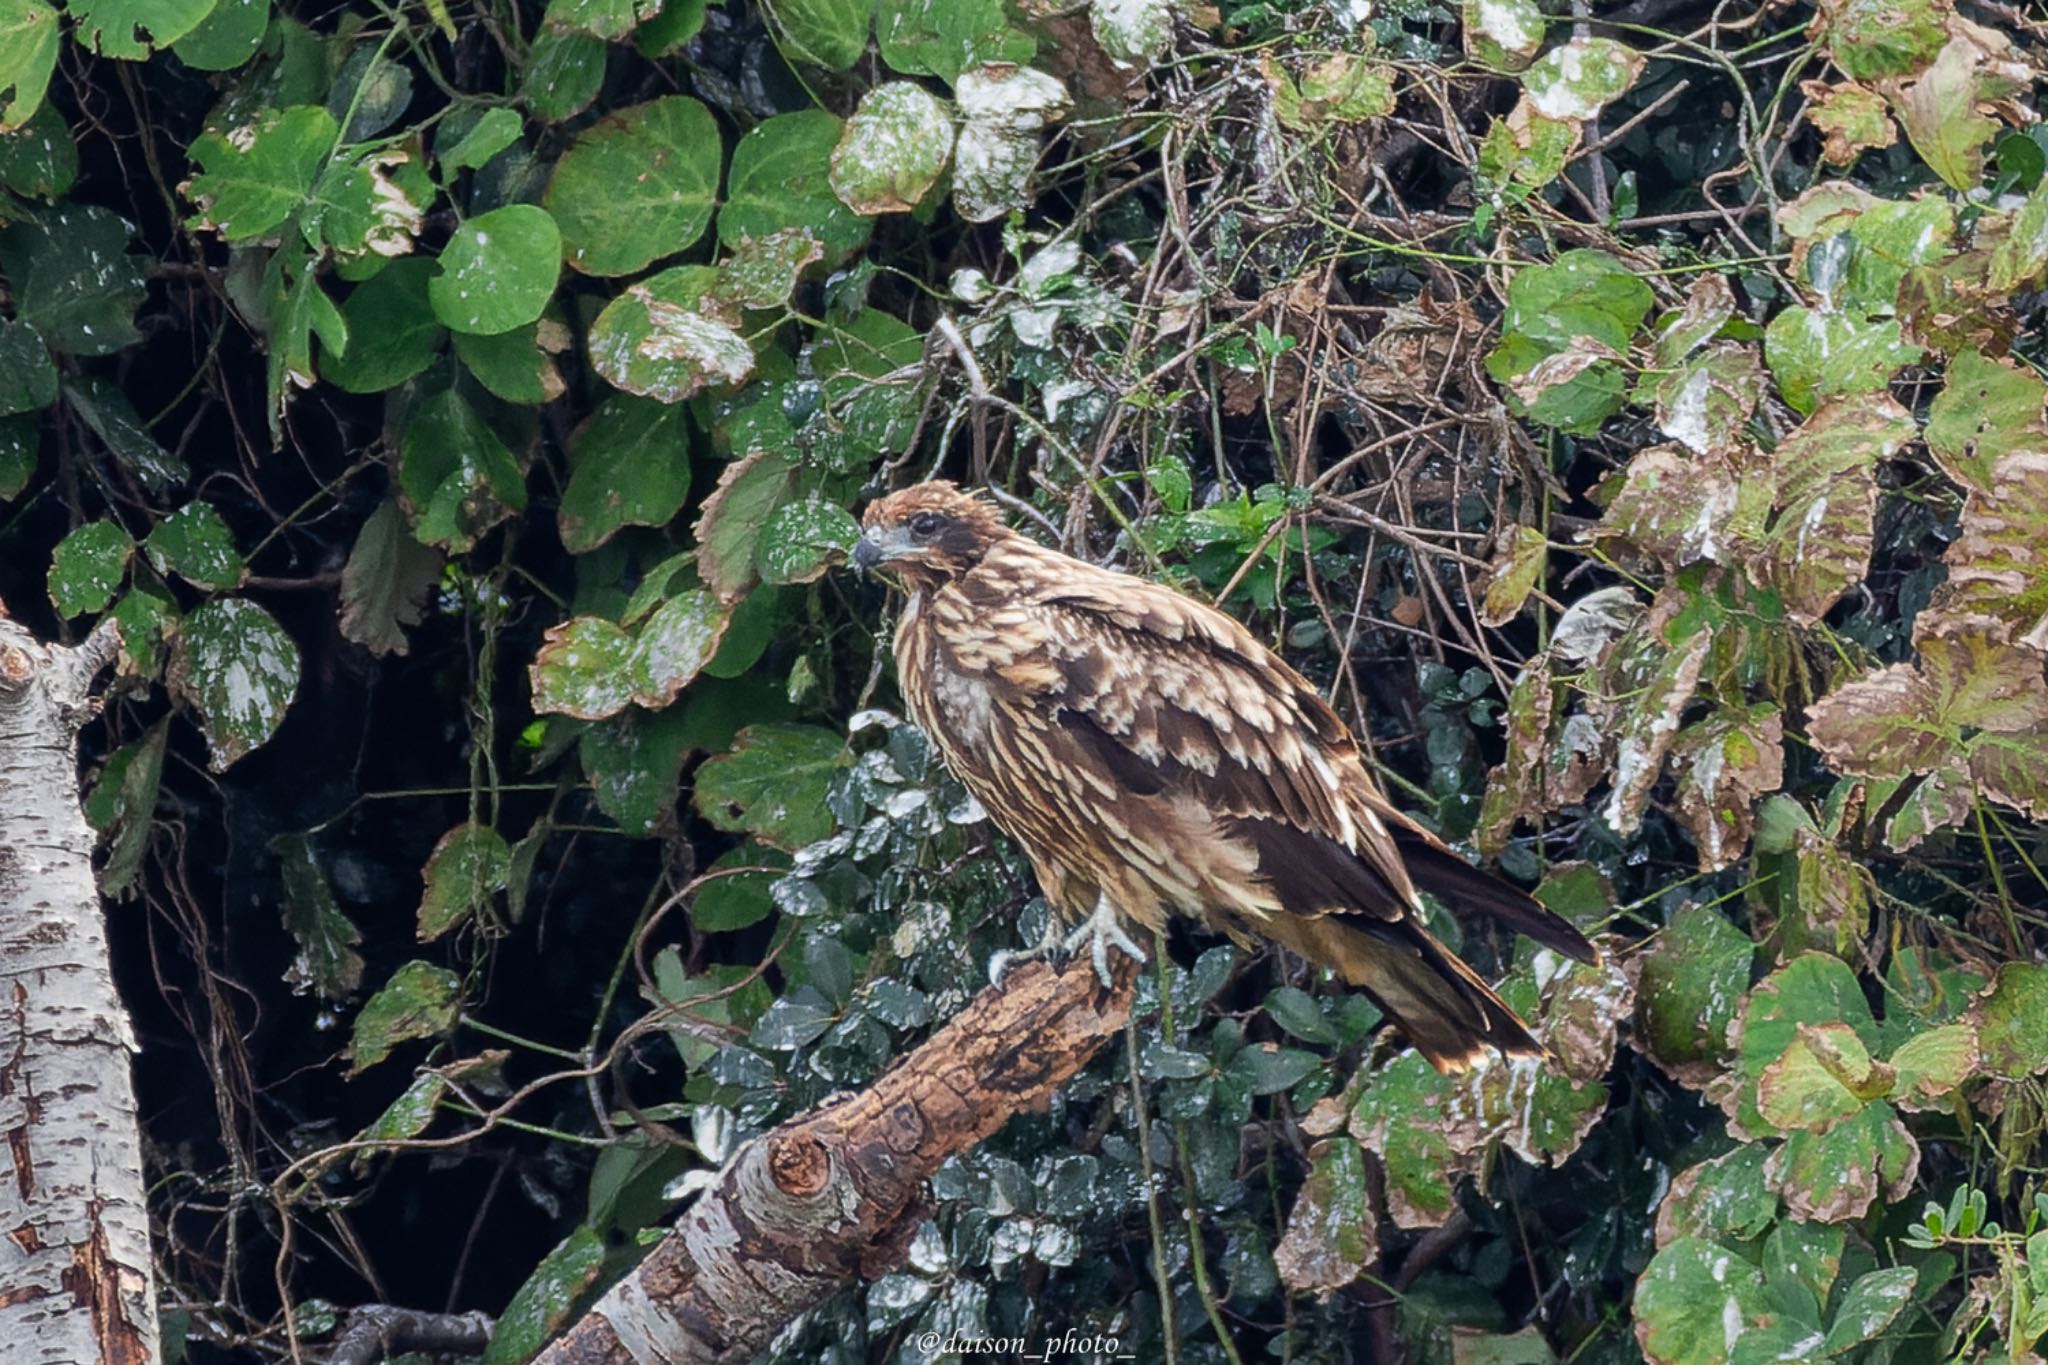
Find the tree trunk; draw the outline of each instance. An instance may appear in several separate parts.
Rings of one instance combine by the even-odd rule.
[[[749,1141],[643,1262],[538,1359],[537,1365],[675,1365],[745,1361],[759,1353],[784,1324],[856,1276],[871,1279],[900,1263],[925,1212],[924,1183],[947,1158],[992,1136],[1014,1112],[1043,1105],[1128,1019],[1135,973],[1122,959],[1115,989],[1103,989],[1085,956],[1058,971],[1037,960],[1012,968],[1001,987],[986,989],[944,1028],[885,1072],[869,1089],[828,1103]]]
[[[79,805],[76,734],[89,714],[89,683],[116,655],[119,631],[105,621],[76,649],[42,645],[0,609],[0,1355],[11,1365],[148,1365],[159,1357],[142,1159],[129,1056],[135,1043],[112,981],[103,919],[91,863],[95,840]]]

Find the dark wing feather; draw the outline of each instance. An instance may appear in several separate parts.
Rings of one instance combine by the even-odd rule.
[[[1400,856],[1415,884],[1454,910],[1483,913],[1540,944],[1585,963],[1601,961],[1600,951],[1582,932],[1523,891],[1469,863],[1432,836],[1401,818],[1389,822]]]

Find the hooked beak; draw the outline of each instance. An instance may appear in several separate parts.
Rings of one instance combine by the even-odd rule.
[[[884,554],[881,543],[875,532],[869,531],[862,534],[855,546],[850,557],[851,565],[856,573],[864,576],[883,562]]]

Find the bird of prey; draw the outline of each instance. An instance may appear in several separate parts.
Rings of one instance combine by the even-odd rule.
[[[1462,1072],[1492,1048],[1514,1055],[1542,1055],[1526,1026],[1472,969],[1424,929],[1417,886],[1457,909],[1484,911],[1549,948],[1588,962],[1599,953],[1580,932],[1521,891],[1472,866],[1388,803],[1363,763],[1353,735],[1313,686],[1233,618],[1172,589],[1068,557],[1008,528],[992,504],[944,482],[926,482],[871,502],[851,563],[890,576],[907,596],[893,642],[900,685],[912,718],[933,740],[945,763],[1025,852],[1055,913],[1080,927],[1063,944],[1070,953],[1086,945],[1105,980],[1110,946],[1144,960],[1126,925],[1158,931],[1171,913],[1191,916],[1244,945],[1263,939],[1291,950],[1368,994],[1439,1071]]]

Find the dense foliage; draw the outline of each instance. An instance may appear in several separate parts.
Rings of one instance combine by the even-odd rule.
[[[366,1300],[504,1313],[491,1361],[517,1361],[636,1253],[744,1136],[867,1079],[983,984],[988,955],[1040,932],[1028,873],[894,710],[879,589],[832,572],[865,496],[933,470],[989,487],[1034,534],[1222,601],[1327,688],[1403,802],[1612,944],[1610,965],[1580,968],[1464,927],[1557,1055],[1449,1080],[1376,1040],[1374,1011],[1291,961],[1176,934],[1145,981],[1133,1044],[945,1174],[907,1264],[786,1334],[786,1359],[927,1361],[944,1338],[1109,1333],[1142,1360],[1436,1360],[2018,1359],[2048,1334],[2048,1201],[2035,1152],[2048,1119],[2048,699],[2047,138],[2033,120],[2048,27],[2001,0],[1640,1],[1562,11],[1531,0],[1267,0],[1183,7],[1166,0],[418,0],[0,0],[0,599],[52,637],[114,613],[127,641],[89,776],[121,975],[145,1044],[139,1067],[170,1334],[190,1360],[286,1359]]]

